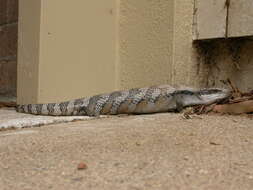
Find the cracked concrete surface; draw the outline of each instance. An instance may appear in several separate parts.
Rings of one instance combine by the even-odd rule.
[[[33,128],[0,131],[0,187],[5,190],[14,189],[36,190],[41,189],[93,189],[97,190],[116,189],[131,189],[135,190],[148,189],[186,189],[236,189],[253,189],[253,119],[245,116],[202,115],[188,120],[182,118],[182,114],[160,114],[112,117],[56,124]],[[86,163],[88,168],[84,170],[77,170],[77,165],[82,162]]]

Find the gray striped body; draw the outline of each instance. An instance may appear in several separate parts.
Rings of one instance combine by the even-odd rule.
[[[139,88],[123,91],[118,91],[106,94],[97,95],[92,97],[73,100],[60,103],[38,104],[17,105],[17,111],[19,112],[40,115],[65,116],[82,115],[94,116],[111,114],[109,115],[122,114],[138,114],[162,112],[175,111],[179,111],[183,108],[188,106],[208,104],[224,99],[230,96],[230,91],[223,89],[217,89],[217,88],[197,90],[193,89],[176,89],[168,85],[163,85],[161,86],[155,86],[147,88]]]

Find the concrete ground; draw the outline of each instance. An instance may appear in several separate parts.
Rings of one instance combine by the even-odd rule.
[[[203,189],[207,190],[216,189],[242,190],[253,189],[253,119],[247,116],[235,116],[203,115],[194,117],[190,119],[184,119],[181,114],[166,113],[162,114],[127,116],[118,116],[67,123],[63,123],[30,128],[0,131],[0,190],[10,190],[65,189],[91,189],[98,190],[127,189],[132,190],[177,189],[190,190]],[[76,169],[79,163],[87,164],[87,168],[82,170]]]

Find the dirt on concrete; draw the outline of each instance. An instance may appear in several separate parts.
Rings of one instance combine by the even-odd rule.
[[[91,189],[98,190],[127,189],[132,190],[177,189],[190,190],[203,189],[207,190],[216,189],[244,190],[253,188],[253,119],[246,116],[231,116],[209,115],[194,116],[190,119],[184,119],[181,114],[173,114],[168,113],[162,114],[112,117],[83,121],[50,125],[34,128],[0,131],[0,190],[12,190],[63,189]]]

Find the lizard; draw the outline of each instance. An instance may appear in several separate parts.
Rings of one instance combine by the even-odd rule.
[[[106,115],[127,114],[145,114],[163,112],[180,112],[186,107],[197,105],[206,105],[218,102],[228,98],[231,94],[230,90],[219,88],[206,88],[202,89],[186,88],[175,88],[169,85],[161,85],[159,86],[154,86],[142,88],[134,88],[129,90],[115,91],[111,93],[107,93],[84,98],[77,99],[58,103],[32,104],[23,104],[17,105],[16,110],[18,112],[38,115],[59,116],[79,116],[83,115],[92,116]]]

